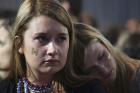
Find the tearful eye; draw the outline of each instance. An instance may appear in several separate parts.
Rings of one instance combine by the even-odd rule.
[[[38,43],[44,44],[49,42],[49,39],[47,37],[43,36],[39,36],[35,38],[40,42]]]
[[[63,43],[67,38],[65,36],[61,36],[59,37],[58,37],[56,41],[59,43]]]
[[[101,54],[100,52],[97,58],[99,60],[101,60],[105,58],[106,54],[107,53],[103,52]]]

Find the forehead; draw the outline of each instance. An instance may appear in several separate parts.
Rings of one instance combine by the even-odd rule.
[[[43,30],[43,32],[47,31],[56,32],[60,32],[60,31],[64,33],[68,33],[67,28],[59,22],[49,17],[45,16],[39,16],[35,17],[29,22],[28,29],[32,29],[30,30],[35,31],[38,33],[38,32],[42,32]]]
[[[103,51],[107,51],[107,49],[102,43],[98,42],[91,41],[88,45],[86,49],[87,52],[91,52],[94,51],[96,53],[100,51],[100,52]]]

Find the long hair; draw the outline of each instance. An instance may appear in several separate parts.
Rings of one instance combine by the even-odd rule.
[[[14,33],[13,34],[14,39],[13,50],[13,54],[14,58],[13,61],[15,65],[15,77],[18,78],[26,74],[26,69],[25,59],[24,55],[21,55],[18,51],[23,42],[23,35],[27,28],[28,24],[34,17],[43,15],[51,18],[59,22],[64,25],[68,29],[69,37],[70,38],[69,43],[70,47],[68,53],[67,63],[66,66],[69,62],[72,49],[74,36],[73,29],[73,25],[70,17],[67,11],[61,6],[57,0],[25,0],[20,7],[17,15],[13,29]],[[59,72],[64,72],[64,69],[61,71]],[[61,74],[60,75],[61,77]]]
[[[93,75],[97,72],[95,70],[93,74],[94,67],[87,70],[84,67],[84,52],[87,45],[93,40],[102,44],[106,47],[115,60],[115,61],[117,65],[117,69],[116,74],[117,72],[116,78],[112,83],[111,88],[110,88],[113,92],[116,91],[118,91],[114,93],[128,93],[129,87],[129,81],[132,79],[133,75],[138,67],[137,63],[140,61],[136,60],[130,58],[123,53],[118,49],[111,44],[98,30],[90,26],[84,24],[78,23],[74,23],[75,32],[76,36],[76,41],[74,45],[74,57],[72,62],[68,69],[69,73],[67,74],[66,83],[67,85],[72,87],[75,86],[79,86],[84,84],[90,81],[91,80],[93,80],[95,76]]]

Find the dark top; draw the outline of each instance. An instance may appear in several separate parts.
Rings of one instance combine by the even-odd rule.
[[[140,68],[139,68],[136,73],[136,76],[132,83],[132,85],[130,87],[130,93],[140,93]]]
[[[92,81],[91,81],[82,86],[74,88],[69,88],[71,87],[68,88],[67,86],[66,90],[69,92],[67,93],[110,93],[106,91],[108,90],[100,83],[102,82],[98,80],[94,80]]]
[[[12,81],[8,80],[3,80],[5,81],[1,81],[0,84],[0,93],[16,93],[16,86],[17,88],[16,84],[17,85],[14,81],[10,80]]]
[[[108,93],[104,87],[104,86],[101,85],[100,82],[101,81],[95,80],[93,81],[92,81],[80,87],[74,88],[66,88],[67,93]],[[7,80],[3,80],[5,81],[1,81],[0,84],[0,93],[16,93],[17,84],[13,81]]]

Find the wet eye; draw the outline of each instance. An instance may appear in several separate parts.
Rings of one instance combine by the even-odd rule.
[[[62,43],[67,39],[66,36],[61,36],[59,37],[58,37],[56,41],[59,43]]]
[[[107,53],[103,52],[99,54],[97,58],[99,60],[101,60],[105,58],[106,54]]]
[[[42,44],[48,43],[49,41],[49,39],[47,37],[43,36],[39,36],[35,38]]]

